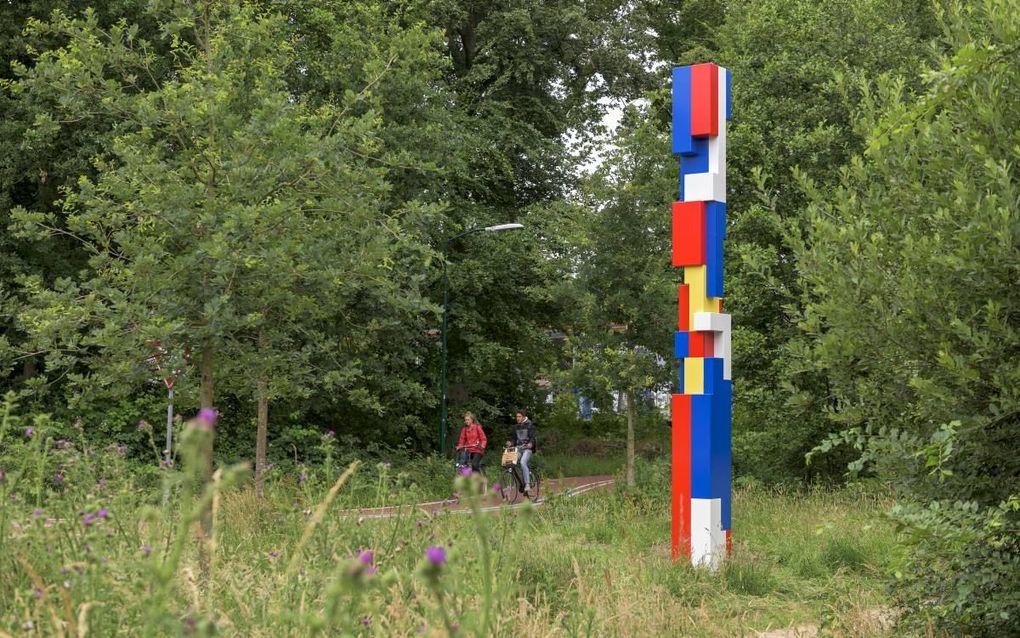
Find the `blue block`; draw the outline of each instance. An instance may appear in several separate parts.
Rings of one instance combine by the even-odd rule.
[[[716,357],[710,357],[703,360],[704,371],[703,375],[703,394],[714,394],[719,390],[720,384],[723,380],[723,369],[724,359]]]
[[[732,105],[731,92],[731,72],[727,69],[725,76],[726,96],[725,116],[727,121],[731,120]]]
[[[692,138],[692,145],[690,154],[684,155],[680,158],[679,201],[686,201],[684,195],[684,176],[690,174],[707,172],[709,168],[708,148],[709,148],[708,138]]]
[[[675,331],[675,342],[674,349],[675,357],[679,360],[689,356],[689,333],[685,331]],[[682,360],[681,362],[681,369],[682,367]]]
[[[706,276],[706,292],[711,297],[724,297],[723,256],[723,249],[726,230],[726,204],[722,202],[710,201],[706,207],[706,263],[707,267]]]
[[[691,395],[691,494],[693,498],[717,498],[713,477],[713,395]]]
[[[679,155],[687,155],[693,151],[693,138],[691,134],[691,66],[673,67],[672,78],[672,118],[673,122],[672,149],[673,153]]]
[[[718,450],[718,454],[714,455],[713,472],[712,470],[714,489],[721,500],[721,512],[722,526],[724,530],[732,529],[731,516],[732,444],[731,436],[732,418],[732,382],[728,380],[721,380],[716,384],[717,392],[712,396],[714,424],[713,429],[713,450]]]
[[[677,394],[684,394],[684,364],[683,359],[679,360],[678,373],[678,377]]]
[[[709,168],[709,140],[706,136],[702,138],[692,138],[692,144],[690,153],[683,155],[680,159],[681,174],[685,175],[708,172]]]

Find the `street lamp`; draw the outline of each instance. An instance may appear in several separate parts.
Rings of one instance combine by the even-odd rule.
[[[498,232],[522,229],[523,225],[519,223],[506,223],[489,226],[473,228],[462,232],[453,236],[443,243],[441,249],[443,268],[443,316],[441,334],[441,413],[440,436],[440,449],[442,454],[446,455],[446,444],[448,419],[447,408],[448,374],[448,358],[447,341],[449,306],[449,283],[448,279],[446,253],[451,243],[464,236],[481,232]]]

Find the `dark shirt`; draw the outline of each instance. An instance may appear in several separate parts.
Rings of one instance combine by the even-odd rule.
[[[513,432],[515,444],[519,446],[524,445],[528,443],[532,444],[531,449],[536,450],[536,445],[535,428],[533,422],[529,419],[525,419],[524,421],[515,425]]]

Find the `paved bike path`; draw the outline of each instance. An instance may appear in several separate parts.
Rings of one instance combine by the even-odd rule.
[[[342,515],[363,519],[386,518],[417,512],[428,514],[437,514],[445,512],[456,513],[465,513],[471,510],[465,499],[449,499],[409,505],[343,510]],[[608,475],[585,477],[573,477],[558,479],[546,479],[542,481],[540,499],[532,505],[541,506],[545,500],[557,494],[570,497],[611,486],[614,482],[613,476]],[[517,503],[510,505],[503,502],[499,494],[493,492],[491,483],[488,492],[482,499],[482,511],[492,511],[522,507],[526,500],[523,496]]]

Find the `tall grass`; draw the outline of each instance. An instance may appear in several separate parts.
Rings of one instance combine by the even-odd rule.
[[[143,635],[331,636],[478,635],[509,636],[730,636],[807,623],[847,636],[883,635],[888,626],[874,620],[887,604],[880,577],[900,560],[894,532],[881,515],[886,497],[863,489],[789,493],[747,489],[736,492],[734,505],[735,553],[718,574],[670,562],[668,504],[661,491],[610,491],[573,498],[554,498],[541,507],[485,514],[476,506],[481,484],[465,479],[447,487],[475,505],[470,514],[402,512],[393,518],[363,520],[344,511],[345,499],[414,498],[423,493],[382,468],[333,465],[329,482],[325,468],[310,468],[303,482],[279,476],[261,500],[244,479],[244,467],[228,468],[190,497],[174,472],[163,471],[172,497],[162,506],[163,486],[140,481],[116,450],[56,447],[39,420],[31,437],[24,436],[25,423],[9,417],[0,436],[4,477],[0,487],[0,635],[94,636]],[[212,515],[208,565],[202,563],[201,543],[192,523],[209,507]],[[430,547],[444,548],[446,560],[439,565],[425,558]]]

